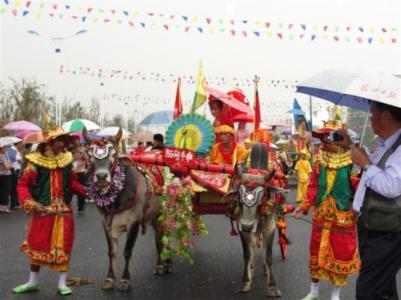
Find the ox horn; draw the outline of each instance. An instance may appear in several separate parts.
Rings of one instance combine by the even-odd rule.
[[[117,148],[122,137],[123,132],[121,126],[120,126],[118,131],[116,135],[113,137],[113,141],[116,146]]]
[[[235,167],[235,172],[238,178],[241,179],[242,179],[243,175],[243,170],[241,165],[240,164],[236,164]]]
[[[269,172],[265,177],[265,182],[267,183],[275,176],[276,170],[273,170]]]
[[[91,139],[86,128],[85,126],[82,132],[83,137],[86,142],[86,143],[90,144],[91,143]]]

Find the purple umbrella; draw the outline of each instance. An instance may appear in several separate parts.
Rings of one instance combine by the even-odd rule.
[[[35,124],[31,122],[20,120],[22,121],[14,121],[7,124],[3,127],[4,130],[15,131],[41,131],[41,128]]]
[[[290,129],[288,129],[283,131],[282,130],[281,135],[291,135],[292,133]]]

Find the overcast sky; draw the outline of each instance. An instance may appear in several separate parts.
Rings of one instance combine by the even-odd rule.
[[[169,74],[196,75],[199,59],[203,60],[206,76],[252,80],[256,73],[261,79],[260,91],[264,121],[271,124],[290,117],[284,112],[290,108],[294,97],[298,98],[306,111],[309,97],[295,94],[295,90],[280,83],[276,87],[265,83],[269,80],[301,81],[319,72],[335,67],[365,68],[400,74],[401,63],[400,36],[401,5],[399,0],[325,0],[286,0],[274,1],[196,0],[169,1],[165,0],[127,1],[30,1],[28,9],[26,0],[1,0],[0,9],[5,10],[1,15],[0,29],[1,45],[0,52],[0,80],[6,85],[10,84],[9,78],[34,77],[48,86],[48,93],[81,101],[85,105],[89,104],[91,97],[98,97],[102,102],[103,111],[112,114],[134,115],[139,120],[149,112],[165,109],[172,109],[176,85],[171,79],[163,82],[148,79],[158,73],[166,79]],[[91,76],[87,74],[67,74],[66,70],[78,70],[80,67],[108,70],[120,70],[128,74],[146,74],[147,80],[142,80],[139,75],[129,79]],[[187,109],[193,97],[194,84],[187,80],[183,80],[182,93]],[[253,85],[245,82],[239,86],[253,102]],[[235,87],[232,81],[216,87],[226,91]],[[58,44],[51,41],[51,37],[64,37],[63,43]],[[314,110],[323,110],[322,101],[315,101]],[[88,31],[75,37],[74,33],[83,29]],[[27,34],[28,30],[36,31],[39,35]],[[55,54],[55,47],[61,48],[61,54]],[[64,65],[64,74],[59,73],[60,65]],[[362,43],[357,42],[358,37],[364,38]],[[391,42],[391,37],[397,37],[396,42]],[[368,37],[373,37],[372,43],[368,42]],[[81,16],[88,16],[84,23]],[[229,30],[235,30],[235,38]],[[317,38],[311,41],[313,33]],[[283,38],[276,37],[279,32]],[[79,16],[75,20],[71,15]],[[254,32],[259,32],[259,38]]]

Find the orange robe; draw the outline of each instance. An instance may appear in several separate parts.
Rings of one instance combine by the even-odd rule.
[[[213,164],[221,164],[234,165],[239,162],[245,160],[248,153],[248,150],[243,146],[234,142],[232,146],[228,151],[224,151],[223,146],[220,142],[214,145],[210,153],[210,162]]]

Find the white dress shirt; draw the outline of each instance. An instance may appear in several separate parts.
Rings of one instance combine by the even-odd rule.
[[[369,157],[372,164],[368,168],[362,175],[359,185],[354,197],[353,206],[353,210],[358,213],[360,212],[365,195],[366,187],[368,187],[387,198],[395,198],[401,195],[401,145],[395,151],[386,161],[384,170],[377,167],[377,165],[385,153],[397,140],[401,133],[401,128],[388,139],[377,138],[377,150]]]

